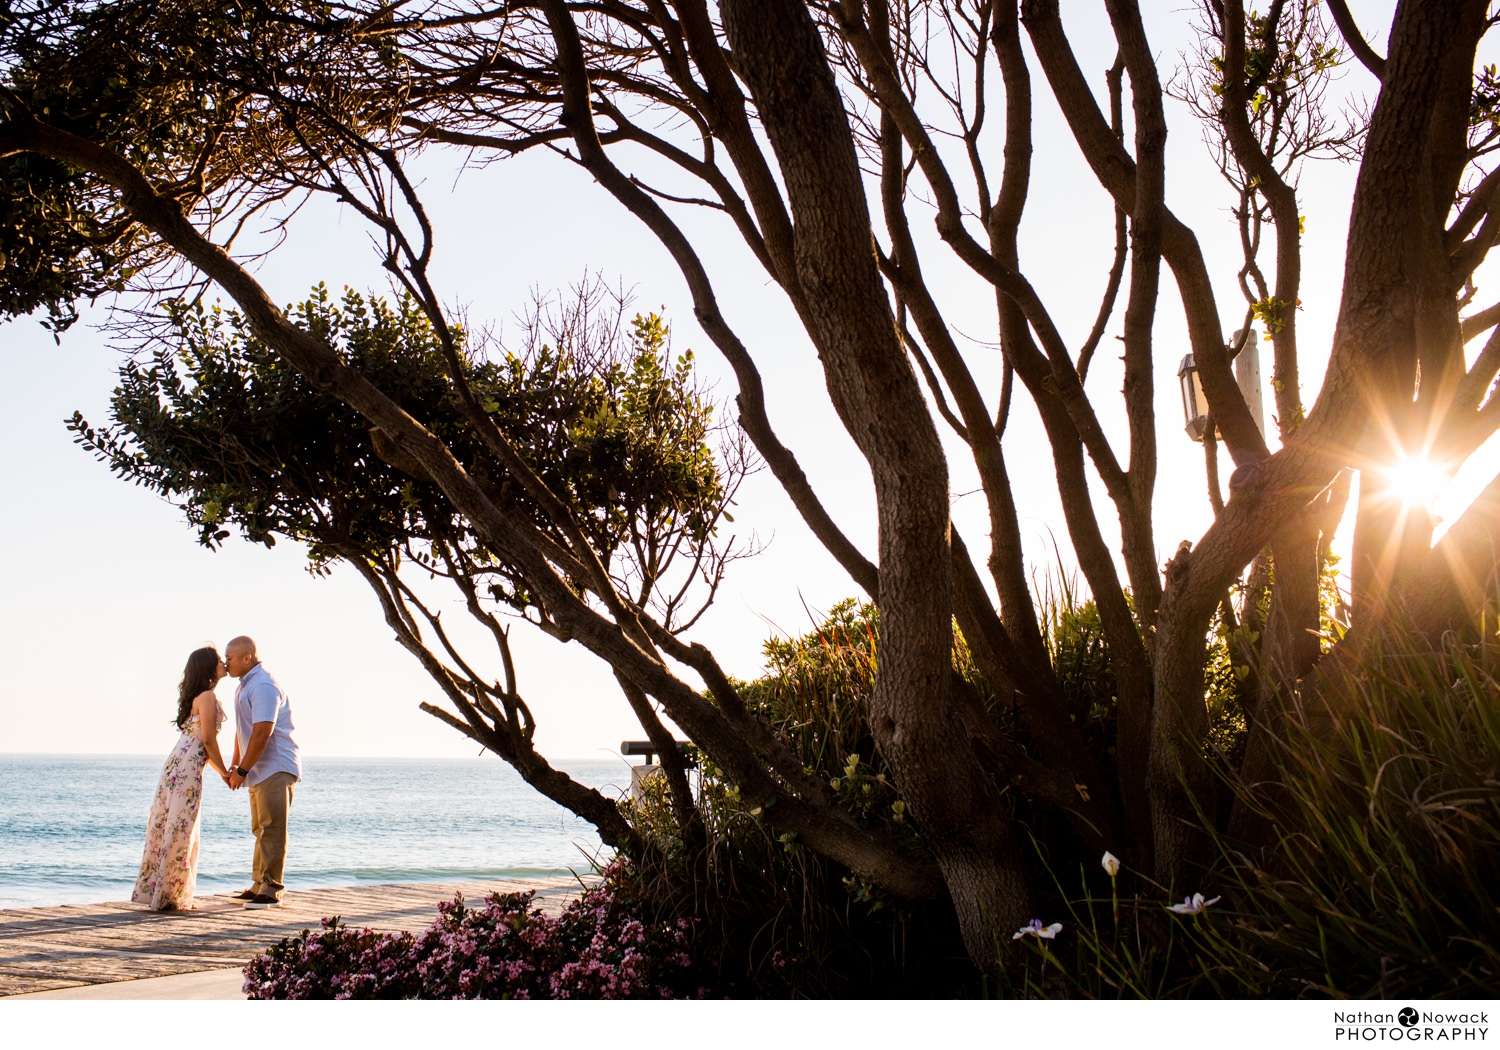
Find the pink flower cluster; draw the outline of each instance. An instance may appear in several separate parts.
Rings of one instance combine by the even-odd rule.
[[[625,888],[621,863],[606,868],[602,883],[589,889],[554,919],[532,905],[532,893],[494,894],[480,907],[469,907],[460,896],[439,906],[439,919],[421,936],[348,928],[335,918],[323,920],[323,931],[285,939],[246,965],[244,990],[251,999],[490,998],[665,998],[707,994],[695,978],[688,919],[656,920],[647,916],[640,900]]]

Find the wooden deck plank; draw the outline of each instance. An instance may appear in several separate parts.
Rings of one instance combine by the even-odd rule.
[[[245,965],[249,958],[283,938],[318,927],[322,918],[337,915],[350,926],[366,926],[383,931],[424,931],[437,917],[437,904],[462,892],[467,900],[477,902],[495,892],[537,891],[536,904],[554,915],[579,893],[579,882],[569,877],[546,880],[509,880],[413,885],[401,884],[287,891],[281,908],[248,911],[228,896],[199,896],[192,911],[159,913],[125,902],[0,910],[0,996]]]

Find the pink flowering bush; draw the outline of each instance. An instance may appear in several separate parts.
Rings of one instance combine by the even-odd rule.
[[[421,936],[350,928],[334,918],[323,920],[323,930],[285,939],[246,965],[244,990],[251,999],[496,998],[664,998],[707,995],[698,982],[691,950],[692,923],[686,919],[655,919],[627,885],[622,861],[605,868],[603,883],[587,890],[554,919],[533,906],[531,893],[493,894],[479,907],[467,905],[461,896],[439,905],[439,919]]]

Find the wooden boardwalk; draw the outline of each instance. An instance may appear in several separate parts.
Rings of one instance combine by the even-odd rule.
[[[157,913],[137,904],[115,903],[0,910],[0,996],[177,974],[244,965],[250,957],[282,939],[308,929],[318,930],[322,917],[340,916],[346,924],[386,931],[426,929],[437,917],[436,905],[462,891],[467,899],[476,902],[493,892],[537,890],[537,904],[554,914],[579,892],[579,884],[569,877],[549,880],[520,880],[413,885],[390,885],[286,891],[281,908],[249,911],[227,896],[198,896],[192,911]]]

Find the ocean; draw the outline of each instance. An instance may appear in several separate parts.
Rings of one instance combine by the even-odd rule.
[[[306,758],[290,816],[286,884],[290,889],[398,882],[435,882],[587,873],[593,858],[609,859],[592,826],[534,791],[503,760],[487,755],[477,759]],[[140,862],[149,807],[165,756],[0,754],[0,908],[128,900]],[[232,792],[208,769],[201,812],[198,894],[236,891],[247,886],[253,845],[246,792]],[[629,769],[619,758],[554,763],[576,779],[614,796],[629,788]]]

